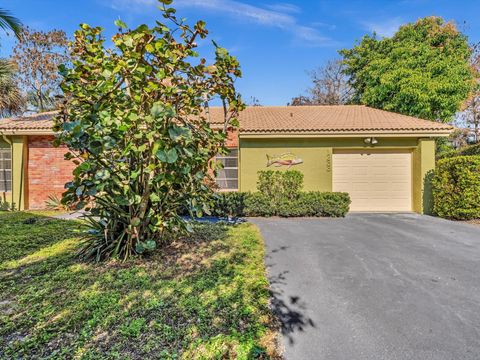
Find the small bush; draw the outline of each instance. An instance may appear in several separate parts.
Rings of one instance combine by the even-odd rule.
[[[258,173],[257,190],[264,195],[273,201],[274,204],[278,205],[284,199],[292,200],[296,199],[303,187],[303,173],[295,170],[281,171],[276,171],[269,170],[265,171],[259,171]]]
[[[225,217],[240,217],[244,215],[245,209],[245,203],[246,193],[240,192],[220,192],[214,194],[214,205],[212,211],[212,215],[216,216]]]
[[[446,218],[462,220],[480,218],[480,156],[460,156],[446,159],[439,161],[432,180],[433,194],[433,210],[436,215]]]

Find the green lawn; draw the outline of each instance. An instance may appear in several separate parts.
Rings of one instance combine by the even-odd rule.
[[[264,246],[258,231],[253,225],[247,224],[231,227],[216,225],[203,225],[198,227],[195,235],[173,244],[163,251],[146,259],[122,263],[114,262],[98,265],[80,262],[75,255],[79,222],[56,220],[40,214],[20,213],[0,213],[0,358],[107,359],[244,359],[276,357],[275,332],[274,320],[269,309],[269,293],[263,260]]]

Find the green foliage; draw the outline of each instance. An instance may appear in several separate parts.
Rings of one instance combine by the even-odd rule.
[[[292,216],[306,216],[329,217],[344,217],[348,212],[351,201],[349,196],[347,193],[323,192],[305,192],[300,194],[299,198],[290,207],[286,201],[285,208],[278,214],[281,216],[290,216],[289,213],[290,209],[296,209],[297,214],[294,212]]]
[[[364,36],[359,44],[353,48],[339,51],[344,58],[345,70],[356,93],[353,101],[373,107],[432,120],[449,121],[474,88],[474,75],[469,63],[471,52],[465,35],[458,31],[454,24],[445,22],[439,17],[426,17],[415,22],[402,26],[392,38],[377,39],[376,36]]]
[[[240,217],[244,216],[259,217],[281,216],[286,217],[297,217],[314,216],[337,217],[345,216],[349,209],[350,201],[349,195],[345,193],[317,192],[302,192],[303,182],[303,172],[290,171],[259,171],[257,184],[258,192],[226,192],[215,194],[213,209],[213,215],[221,217]]]
[[[480,144],[478,144],[474,145],[468,146],[459,150],[458,152],[460,155],[461,156],[467,156],[480,155]]]
[[[245,202],[245,216],[249,216],[258,217],[256,216],[268,217],[276,215],[276,211],[283,200],[280,199],[275,202],[272,199],[260,192],[248,193]]]
[[[0,359],[65,359],[69,358],[96,359],[250,359],[249,354],[268,349],[275,351],[273,317],[269,305],[269,286],[265,276],[264,245],[257,228],[250,224],[231,226],[208,224],[194,224],[194,235],[185,237],[140,261],[133,259],[126,265],[115,261],[99,264],[80,262],[75,255],[78,240],[73,234],[79,230],[80,222],[60,220],[21,212],[0,213],[0,338]],[[37,224],[27,225],[23,222],[34,216]],[[261,358],[273,357],[273,351]]]
[[[449,154],[451,154],[455,152],[455,150],[452,145],[452,144],[448,138],[444,137],[439,137],[435,139],[435,154],[437,159],[438,159],[449,156]]]
[[[216,46],[215,62],[209,66],[196,52],[196,41],[207,36],[204,21],[199,21],[192,28],[174,15],[174,9],[162,8],[163,15],[170,23],[164,24],[159,22],[153,27],[142,25],[132,30],[125,30],[126,24],[116,21],[121,31],[113,37],[113,47],[105,46],[101,28],[84,25],[76,31],[72,49],[72,67],[61,66],[62,87],[66,100],[56,121],[56,130],[60,132],[58,143],[66,144],[70,151],[66,156],[77,164],[74,174],[74,180],[66,185],[63,202],[92,211],[87,223],[90,228],[81,254],[87,258],[100,260],[111,257],[125,259],[132,255],[148,252],[174,238],[186,230],[186,226],[179,214],[181,208],[188,208],[197,217],[209,212],[207,204],[212,192],[207,185],[212,175],[209,160],[219,153],[226,153],[225,142],[227,127],[236,127],[238,113],[244,106],[234,87],[234,80],[241,75],[238,61],[224,49]],[[204,108],[213,98],[220,98],[225,108],[224,128],[220,131],[210,128]]]
[[[45,202],[45,208],[49,210],[69,210],[69,207],[63,204],[62,203],[61,198],[55,194],[53,194],[48,196],[47,200]]]
[[[303,173],[296,170],[278,171],[268,170],[266,171],[258,171],[257,190],[271,200],[274,204],[278,204],[283,199],[294,200],[303,188]]]
[[[4,9],[0,9],[0,28],[7,32],[11,30],[15,35],[19,39],[22,28],[22,24],[20,20],[12,15],[9,11]]]
[[[25,100],[16,78],[16,68],[12,61],[0,58],[0,117],[7,117],[21,112],[24,108]]]
[[[480,218],[480,156],[459,156],[454,158],[444,159],[439,161],[432,180],[433,192],[433,210],[436,215],[447,218],[463,220]]]
[[[436,157],[440,159],[446,158],[450,158],[460,156],[469,156],[480,155],[480,144],[474,144],[476,145],[467,146],[459,149],[455,151],[452,150],[452,151],[444,153],[439,156]]]
[[[222,217],[238,217],[243,216],[245,209],[245,200],[247,196],[247,193],[241,192],[219,192],[214,194],[214,204],[212,208],[212,215]]]
[[[302,192],[293,200],[285,198],[281,199],[278,205],[274,206],[270,200],[264,195],[260,193],[253,193],[248,199],[245,212],[250,216],[270,216],[293,217],[344,217],[348,212],[350,203],[350,199],[348,193],[318,192]]]
[[[258,192],[248,193],[233,192],[229,193],[222,193],[221,197],[216,199],[214,216],[227,217],[257,216],[266,217],[274,216],[291,217],[305,217],[309,216],[324,217],[342,217],[346,215],[349,209],[350,199],[348,193],[318,192],[301,192],[293,199],[285,197],[279,199],[276,204],[265,194]],[[233,206],[229,206],[229,202],[232,202]]]

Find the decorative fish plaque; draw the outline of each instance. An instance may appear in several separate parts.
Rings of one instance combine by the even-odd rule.
[[[276,167],[286,166],[289,168],[294,165],[297,165],[303,163],[303,160],[294,154],[290,152],[289,152],[278,155],[273,155],[271,156],[267,154],[267,167],[271,167],[269,166],[273,165]]]

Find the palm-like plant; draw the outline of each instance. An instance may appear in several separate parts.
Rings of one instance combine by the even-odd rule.
[[[19,19],[13,16],[12,16],[10,12],[4,9],[0,9],[0,29],[4,29],[3,30],[8,32],[9,30],[13,31],[13,32],[17,38],[20,36],[22,25]]]
[[[23,108],[25,104],[25,100],[14,78],[15,68],[11,61],[4,59],[0,59],[0,116],[4,117],[20,112]]]
[[[0,116],[7,116],[19,112],[24,106],[25,102],[14,76],[15,72],[15,67],[10,60],[0,59]],[[20,20],[13,16],[12,16],[10,12],[4,9],[0,9],[0,28],[8,32],[10,29],[18,39],[20,36],[22,26]]]

